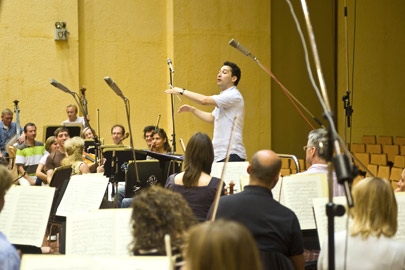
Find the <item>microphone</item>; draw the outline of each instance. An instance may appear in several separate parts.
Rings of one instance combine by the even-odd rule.
[[[167,63],[169,66],[170,72],[173,73],[174,73],[174,68],[173,70],[172,62],[170,58],[167,58]]]
[[[229,46],[230,45],[238,50],[242,53],[255,59],[256,57],[253,56],[248,49],[244,48],[239,42],[232,38],[229,42]]]
[[[73,94],[73,92],[72,92],[66,87],[57,81],[53,79],[51,79],[50,83],[55,87],[63,91],[64,92],[71,94]]]
[[[106,82],[113,90],[116,94],[125,100],[126,100],[126,99],[123,94],[122,92],[113,80],[109,77],[104,77],[104,79]]]

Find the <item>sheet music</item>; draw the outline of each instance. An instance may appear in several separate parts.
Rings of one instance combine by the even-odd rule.
[[[101,174],[85,174],[83,175],[76,175],[72,176],[60,203],[57,210],[56,215],[61,216],[66,216],[73,212],[82,211],[87,211],[92,210],[99,209],[101,202],[105,193],[109,179]]]
[[[317,198],[313,200],[313,202],[318,234],[320,245],[324,244],[324,239],[328,237],[328,222],[325,210],[329,198]],[[395,193],[397,201],[398,207],[398,229],[396,234],[393,238],[400,241],[405,241],[405,192],[399,192]],[[336,232],[345,230],[349,230],[346,228],[347,214],[347,210],[343,217],[335,217],[334,221],[335,231]],[[338,204],[342,205],[347,206],[346,197],[342,196],[343,197],[334,197],[333,200],[334,204]]]
[[[313,202],[313,198],[323,197],[327,197],[327,181],[326,174],[295,174],[283,178],[280,203],[291,209],[297,216],[302,230],[311,229],[315,229],[316,227],[312,208]],[[273,193],[273,196],[278,194]]]
[[[227,187],[228,187],[230,182],[233,181],[235,185],[234,188],[234,193],[240,192],[242,188],[241,187],[241,183],[240,179],[242,176],[246,176],[248,175],[247,171],[246,171],[249,164],[250,163],[246,161],[244,162],[228,162],[224,173],[224,178],[223,180]],[[222,171],[224,164],[224,162],[214,162],[212,166],[211,175],[212,176],[219,178],[221,178]]]
[[[125,256],[96,256],[74,255],[59,255],[55,256],[33,255],[23,255],[21,263],[21,270],[69,270],[73,269],[78,270],[99,270],[122,269],[147,270],[154,269],[170,270],[170,259],[165,256],[133,256],[129,257]]]
[[[324,242],[324,241],[328,236],[328,218],[326,214],[326,205],[330,199],[326,198],[314,198],[313,201],[314,212],[317,228],[318,237],[321,248]],[[345,216],[339,217],[334,217],[334,226],[335,232],[342,231],[346,230],[347,214],[347,210],[344,215]],[[347,207],[346,196],[341,196],[333,198],[333,203],[337,205],[337,204],[342,205],[346,208]]]
[[[398,227],[396,235],[395,234],[394,239],[402,241],[405,241],[405,192],[396,192],[395,194],[396,196],[398,208]]]
[[[44,235],[49,217],[55,190],[55,188],[44,186],[12,186],[6,194],[5,199],[5,205],[0,214],[0,231],[4,233],[12,244],[29,245],[40,247],[43,241]]]
[[[66,254],[69,255],[117,255],[129,255],[128,245],[133,239],[130,226],[132,208],[118,209],[114,208],[112,209],[103,209],[92,211],[85,213],[81,212],[69,214],[67,217],[66,228]]]

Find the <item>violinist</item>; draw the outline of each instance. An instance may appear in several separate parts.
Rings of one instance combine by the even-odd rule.
[[[90,169],[89,167],[83,159],[84,141],[82,138],[78,137],[72,137],[74,138],[67,139],[64,144],[65,151],[66,153],[66,157],[62,160],[61,165],[71,165],[72,167],[72,175],[79,174],[83,174],[90,173]]]
[[[45,150],[46,150],[44,154],[40,160],[38,164],[38,166],[36,170],[36,176],[45,184],[47,184],[47,177],[44,171],[44,167],[46,162],[46,160],[49,154],[53,152],[57,149],[59,148],[59,146],[55,139],[55,136],[51,136],[49,137],[48,137],[45,143]]]
[[[152,133],[152,144],[151,149],[152,151],[157,153],[166,154],[170,152],[170,146],[169,144],[167,135],[163,128],[156,128]]]
[[[58,149],[57,149],[48,156],[45,165],[45,169],[47,176],[48,183],[50,182],[54,169],[61,166],[61,162],[65,157],[66,156],[64,146],[65,141],[70,138],[69,131],[66,127],[60,127],[56,129],[54,133],[55,139],[59,146]]]
[[[149,125],[145,127],[143,131],[144,135],[144,139],[146,142],[149,150],[151,150],[153,138],[153,134],[152,136],[153,131],[157,128],[155,127],[157,126]]]
[[[115,145],[123,145],[122,141],[127,137],[123,135],[125,134],[125,128],[121,125],[117,124],[111,128],[111,133],[113,141]]]
[[[81,137],[84,139],[94,139],[96,137],[96,133],[94,129],[90,127],[85,127],[87,128],[84,128],[81,134]]]

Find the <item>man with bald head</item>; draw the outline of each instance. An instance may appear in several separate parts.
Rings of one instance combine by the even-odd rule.
[[[260,150],[254,154],[247,169],[249,176],[249,185],[245,187],[242,192],[227,196],[222,196],[219,202],[216,219],[222,218],[237,221],[244,225],[249,229],[253,236],[261,253],[264,266],[264,269],[270,269],[271,265],[274,261],[270,257],[285,256],[291,260],[286,260],[289,265],[296,269],[304,269],[303,241],[299,222],[294,212],[274,200],[271,190],[276,184],[279,178],[281,166],[281,161],[277,154],[270,150]],[[285,264],[282,268],[286,268]]]

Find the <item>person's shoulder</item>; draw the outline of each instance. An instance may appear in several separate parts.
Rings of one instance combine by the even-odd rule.
[[[44,143],[39,141],[35,141],[34,145],[37,146],[44,146]]]

